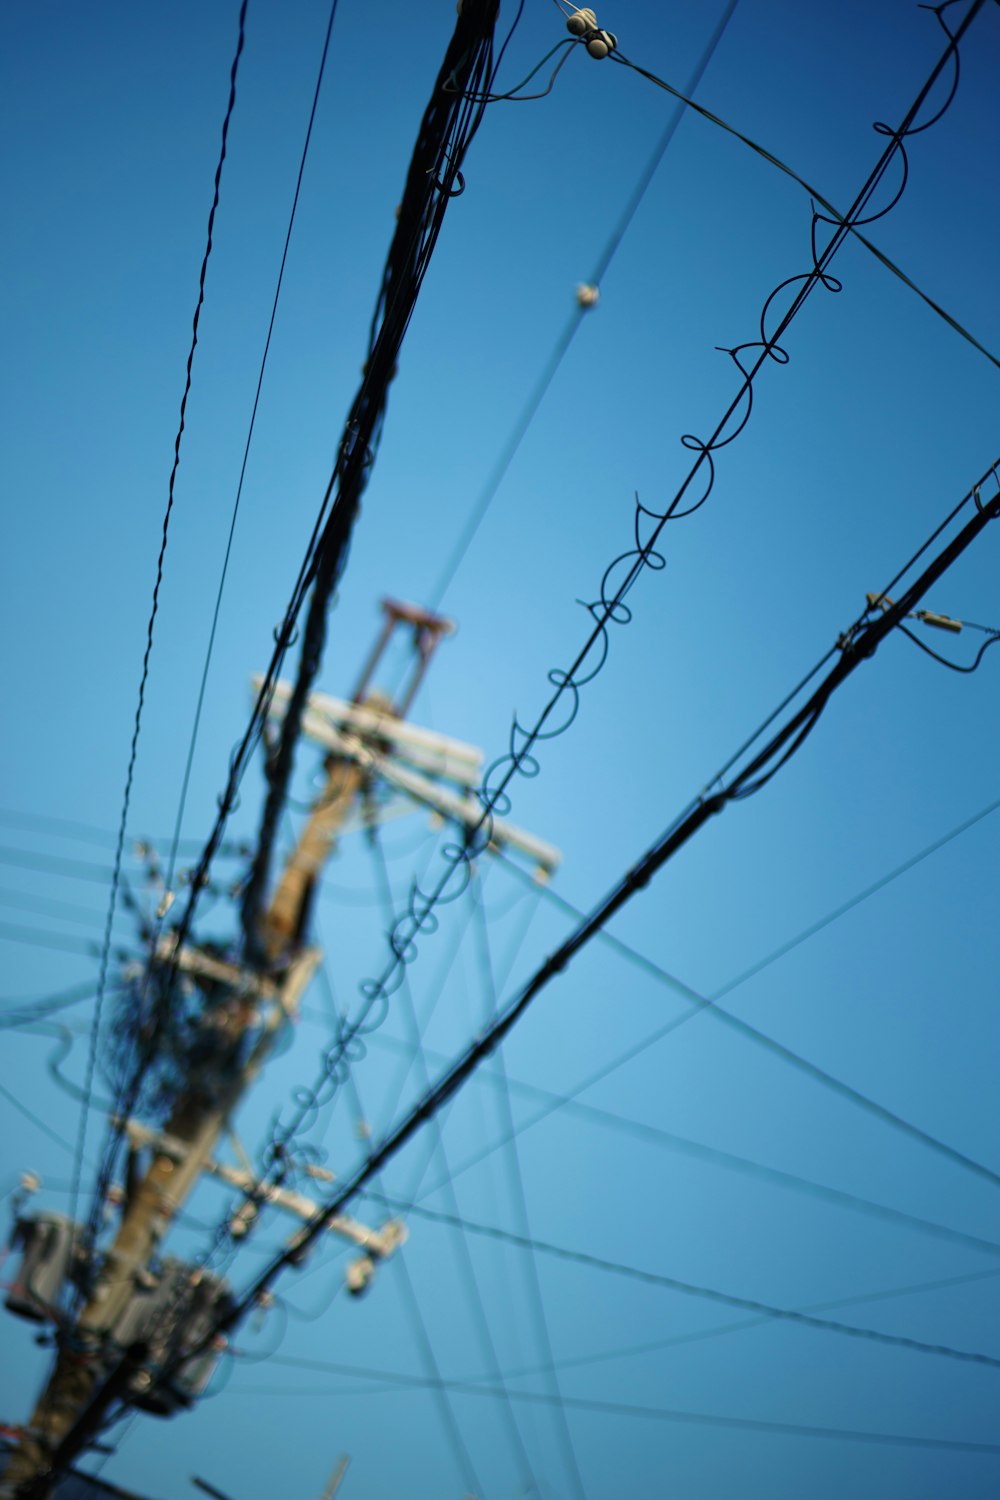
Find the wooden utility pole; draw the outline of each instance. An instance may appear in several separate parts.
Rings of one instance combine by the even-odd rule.
[[[54,1369],[32,1416],[24,1438],[7,1465],[0,1493],[44,1500],[59,1470],[81,1450],[90,1435],[82,1415],[106,1403],[107,1345],[169,1227],[204,1172],[211,1169],[213,1153],[235,1109],[260,1072],[278,1032],[292,1017],[322,955],[304,944],[315,888],[338,834],[375,767],[351,755],[329,753],[326,781],[262,919],[266,969],[248,971],[195,948],[176,951],[173,939],[165,939],[153,960],[167,969],[169,985],[181,968],[226,998],[211,1009],[220,1044],[234,1057],[248,1034],[257,1032],[247,1060],[220,1083],[215,1073],[210,1086],[191,1073],[181,1089],[149,1167],[129,1200],[94,1287],[70,1336],[62,1338]],[[455,629],[450,621],[409,605],[384,600],[385,624],[363,672],[352,706],[375,714],[379,723],[399,722],[410,705],[440,639]],[[400,692],[391,700],[370,691],[373,677],[398,627],[412,630],[412,658]],[[114,1396],[122,1396],[116,1370]],[[376,752],[385,741],[375,736]]]

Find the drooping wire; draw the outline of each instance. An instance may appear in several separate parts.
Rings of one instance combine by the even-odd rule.
[[[95,1071],[104,997],[111,958],[111,940],[144,703],[170,524],[174,504],[176,483],[201,312],[204,300],[208,262],[212,251],[215,216],[219,204],[221,178],[226,156],[229,128],[235,105],[238,68],[245,44],[245,25],[248,0],[242,0],[239,11],[237,44],[230,70],[229,96],[223,121],[220,154],[215,174],[213,198],[208,221],[206,245],[199,274],[199,284],[177,429],[153,593],[116,845],[113,870],[84,1087],[85,1095],[91,1091]],[[88,1113],[86,1106],[81,1110],[70,1217],[76,1219]],[[99,1203],[95,1203],[92,1220],[99,1211]]]
[[[586,308],[578,303],[565,326],[449,556],[430,597],[430,608],[437,612],[489,509],[587,312]],[[661,135],[623,210],[598,258],[587,284],[599,287],[653,180],[673,139],[683,114],[683,105],[678,105]],[[726,7],[685,86],[688,96],[695,92],[720,43],[739,0],[728,0]]]
[[[990,630],[987,638],[979,649],[971,663],[967,664],[955,662],[933,650],[912,631],[904,625],[899,626],[902,634],[910,640],[923,652],[939,664],[960,674],[970,674],[976,671],[980,665],[987,650],[1000,640],[1000,631]]]

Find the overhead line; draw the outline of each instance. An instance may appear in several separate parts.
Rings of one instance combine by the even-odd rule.
[[[842,636],[842,656],[811,696],[731,782],[707,798],[700,798],[692,810],[673,823],[501,1011],[495,1021],[461,1053],[433,1086],[382,1140],[302,1231],[302,1249],[324,1232],[328,1223],[353,1197],[463,1085],[515,1025],[537,996],[617,911],[727,802],[744,798],[761,789],[802,745],[833,694],[862,663],[870,659],[884,639],[1000,512],[1000,494],[983,504],[976,484],[965,499],[978,501],[972,518],[938,554],[895,603],[869,620],[868,611]],[[1000,1185],[1000,1174],[880,1106],[872,1106],[890,1122],[995,1185]],[[287,1252],[273,1261],[220,1326],[220,1332],[235,1325],[255,1299],[294,1258]],[[838,1081],[838,1089],[862,1101],[865,1097]]]
[[[579,1496],[585,1495],[585,1488],[571,1431],[561,1401],[561,1390],[536,1259],[532,1250],[527,1257],[528,1275],[527,1279],[534,1310],[534,1319],[548,1368],[549,1389],[558,1423],[557,1434],[565,1468],[572,1487]],[[507,1158],[510,1190],[522,1237],[530,1241],[531,1235],[527,1198],[516,1139],[513,1133],[513,1117],[509,1090],[506,1086],[506,1069],[502,1049],[498,1048],[493,1059],[501,1085],[500,1098],[510,1132]],[[498,998],[483,904],[480,889],[474,892],[475,925],[479,940],[480,967],[487,986],[487,1025],[491,1022],[498,1010]]]
[[[622,1415],[674,1423],[766,1433],[772,1435],[944,1451],[957,1451],[1000,1455],[1000,1444],[948,1438],[772,1421],[673,1408],[647,1406],[567,1396],[565,1405],[581,1410],[613,1415]],[[370,1381],[382,1381],[389,1387],[421,1387],[426,1383],[419,1377],[396,1372],[330,1362],[323,1364],[322,1369]],[[296,1388],[274,1387],[246,1387],[232,1394],[287,1396],[298,1398],[313,1396],[363,1394],[341,1389],[332,1393],[308,1387]],[[466,1381],[447,1380],[443,1383],[450,1389],[464,1394],[488,1397],[499,1395],[497,1389]],[[514,1400],[547,1405],[551,1399],[547,1392],[513,1391]]]
[[[116,844],[111,885],[85,1076],[84,1093],[89,1096],[93,1084],[107,975],[111,954],[111,939],[137,755],[139,738],[171,518],[174,504],[176,483],[201,312],[203,306],[208,262],[212,251],[215,217],[219,202],[221,177],[226,156],[229,127],[235,105],[238,68],[245,42],[245,25],[248,0],[242,0],[239,12],[237,45],[231,66],[229,94],[222,129],[220,153],[214,179],[214,193],[207,226],[207,238],[199,275],[199,285],[176,435],[154,585]],[[73,1191],[71,1196],[70,1217],[75,1220],[86,1137],[88,1111],[85,1103],[80,1115]],[[95,1202],[94,1215],[99,1211]]]
[[[559,1093],[507,1076],[507,1086],[518,1094],[544,1101],[545,1106],[451,1168],[451,1178],[456,1179],[506,1145],[513,1136],[523,1135],[561,1108],[590,1123],[765,1181],[788,1190],[827,1201],[870,1217],[877,1217],[909,1229],[952,1241],[992,1255],[1000,1255],[1000,1243],[859,1195],[692,1139],[616,1112],[580,1102],[577,1097],[596,1080],[588,1079],[568,1093]],[[434,1182],[419,1197],[410,1193],[407,1201],[423,1201],[434,1196],[442,1184]],[[393,1050],[407,1050],[403,1044],[381,1032],[379,1042]],[[494,1089],[504,1086],[485,1069],[476,1076]],[[447,1061],[445,1054],[424,1049],[438,1061]]]
[[[330,598],[340,576],[381,431],[398,356],[451,199],[462,188],[461,167],[482,120],[485,105],[467,102],[465,93],[493,74],[492,47],[499,0],[465,0],[420,126],[372,320],[364,375],[348,416],[335,468],[323,500],[307,577],[312,590],[296,677],[269,765],[268,787],[256,850],[244,894],[241,915],[245,951],[253,963],[264,959],[258,930],[281,809],[288,791],[305,703],[324,649]]]
[[[693,88],[687,84],[682,92],[657,75],[633,62],[616,49],[610,54],[611,60],[635,73],[671,95],[678,102],[681,109],[688,108],[746,146],[755,154],[800,186],[831,216],[829,222],[846,227],[857,241],[891,273],[912,291],[956,333],[1000,370],[1000,360],[951,314],[925,292],[896,264],[864,235],[805,179],[774,154],[715,114],[692,99]]]
[[[598,1256],[588,1252],[525,1236],[496,1225],[489,1225],[418,1205],[397,1204],[389,1198],[391,1204],[426,1219],[512,1244],[526,1251],[535,1251],[553,1258],[716,1303],[759,1314],[769,1319],[791,1322],[825,1332],[906,1349],[933,1356],[1000,1369],[1000,1356],[942,1345],[827,1318],[799,1309],[784,1307]]]
[[[431,596],[430,609],[438,610],[515,457],[588,310],[578,304],[569,317],[538,380],[512,430],[456,543]],[[590,285],[599,286],[650,186],[683,116],[684,104],[680,103],[664,129],[588,279]],[[687,95],[694,93],[713,57],[739,1],[729,0],[723,13],[685,86]]]
[[[332,0],[284,244],[248,429],[201,677],[176,818],[170,848],[166,886],[171,888],[208,678],[250,450],[295,218],[324,75],[338,0]]]
[[[502,1388],[504,1383],[496,1346],[468,1242],[463,1231],[457,1238],[458,1260],[472,1314],[492,1379]],[[430,1078],[411,988],[405,977],[401,992],[413,1059],[417,1065],[421,1086],[425,1090],[429,1087]],[[540,1496],[541,1492],[526,1447],[511,1406],[508,1402],[503,1410],[507,1426],[528,1489]],[[370,840],[384,912],[391,921],[393,897],[385,852],[378,835],[377,827],[372,827]],[[432,1124],[436,1149],[444,1170],[441,1186],[446,1193],[453,1213],[459,1215],[458,1197],[452,1180],[448,1154],[439,1120],[435,1119]]]
[[[553,690],[529,729],[514,719],[506,752],[490,765],[478,795],[482,810],[475,823],[467,827],[465,841],[446,857],[446,867],[428,894],[417,890],[394,926],[389,954],[378,976],[364,980],[362,1009],[336,1045],[342,1051],[359,1032],[376,1003],[386,1004],[405,962],[411,963],[418,936],[437,923],[434,914],[459,871],[489,838],[489,826],[498,809],[509,804],[508,788],[518,775],[537,774],[536,746],[564,732],[577,716],[581,689],[601,671],[610,650],[609,625],[626,623],[632,616],[625,599],[646,568],[658,571],[666,560],[655,549],[666,524],[697,511],[708,499],[715,481],[714,453],[735,439],[750,419],[755,380],[766,363],[788,359],[779,342],[818,284],[830,288],[828,269],[854,221],[860,221],[906,136],[925,130],[945,112],[957,86],[958,44],[986,0],[973,0],[897,129],[881,131],[889,141],[855,198],[845,220],[840,221],[821,251],[817,249],[813,221],[813,268],[781,283],[768,297],[761,315],[761,338],[728,351],[743,379],[707,441],[686,434],[682,444],[697,455],[664,511],[654,511],[637,500],[633,547],[619,556],[604,572],[598,599],[584,606],[594,625],[567,669],[555,668],[547,676]],[[922,107],[951,60],[956,66],[955,82],[945,104],[928,122],[915,124]],[[782,289],[796,287],[788,306],[770,332],[765,325],[771,305]],[[680,509],[704,464],[708,475],[703,496]],[[570,697],[562,725],[552,718],[565,695]],[[792,727],[804,739],[812,724]],[[325,1059],[325,1066],[336,1066],[336,1050]],[[646,523],[651,529],[644,542],[641,534]],[[586,663],[596,647],[596,662]],[[697,817],[707,816],[705,802]],[[622,580],[611,592],[614,577]],[[889,207],[899,199],[901,187]]]

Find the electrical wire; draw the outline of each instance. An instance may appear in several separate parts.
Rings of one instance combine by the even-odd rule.
[[[246,955],[258,966],[265,961],[259,927],[280,813],[290,781],[305,703],[320,662],[325,642],[329,605],[347,555],[347,549],[380,436],[396,364],[450,200],[465,189],[460,167],[482,121],[484,105],[465,102],[463,93],[493,73],[492,48],[498,0],[466,0],[420,127],[372,321],[363,379],[346,424],[334,472],[324,497],[318,528],[329,505],[329,515],[316,540],[308,575],[312,590],[298,669],[275,749],[269,760],[268,790],[255,855],[245,889],[241,915]]]
[[[67,921],[88,925],[102,924],[104,914],[94,909],[76,906],[72,904],[7,889],[0,889],[0,904],[10,906],[36,914],[57,916]]]
[[[0,939],[57,951],[76,953],[98,960],[102,952],[101,944],[97,941],[89,942],[76,936],[62,935],[35,928],[0,922]],[[117,960],[125,962],[135,955],[132,949],[118,947],[113,950],[113,955]]]
[[[115,831],[77,820],[9,809],[0,809],[0,823],[28,831],[36,831],[50,837],[66,838],[114,848],[117,836]],[[219,856],[245,858],[250,852],[249,846],[235,843],[223,843],[218,850]],[[181,839],[178,847],[188,853],[198,853],[202,847],[202,841],[193,839]],[[149,846],[168,843],[170,838],[155,838],[140,836],[133,841],[133,848],[137,845]],[[106,878],[111,879],[111,871],[109,867]]]
[[[512,430],[448,558],[431,595],[430,609],[437,612],[507,473],[588,310],[579,302],[568,319],[540,376]],[[678,106],[662,133],[605,245],[600,252],[587,284],[599,287],[661,164],[683,115],[683,104]],[[694,93],[713,57],[739,1],[729,0],[685,86],[686,95]]]
[[[211,623],[171,844],[166,885],[171,888],[208,678],[252,439],[275,322],[294,223],[323,80],[338,1],[332,0],[293,198],[258,377]]]
[[[598,599],[581,603],[594,625],[569,668],[553,668],[547,676],[553,690],[532,726],[524,726],[515,714],[509,736],[509,749],[489,765],[477,795],[483,810],[461,844],[444,851],[445,867],[428,893],[414,884],[408,903],[392,927],[388,956],[379,975],[363,981],[360,1013],[337,1045],[347,1048],[355,1032],[371,1027],[368,1016],[383,1014],[406,966],[419,956],[418,936],[438,927],[436,909],[461,895],[470,878],[471,862],[489,841],[492,820],[512,806],[508,789],[517,776],[533,778],[540,770],[536,747],[567,732],[579,712],[582,690],[602,671],[610,652],[610,626],[628,624],[633,614],[625,599],[646,568],[662,571],[667,559],[655,548],[667,523],[691,515],[708,501],[717,476],[713,454],[732,443],[746,427],[752,411],[755,380],[766,363],[786,364],[789,356],[779,342],[817,285],[833,293],[842,287],[828,270],[852,223],[869,223],[888,214],[904,193],[907,177],[905,138],[924,131],[941,118],[953,99],[958,83],[958,44],[986,0],[974,0],[953,34],[943,23],[949,43],[896,130],[877,123],[875,130],[889,140],[849,210],[821,249],[816,234],[823,217],[813,210],[810,270],[783,280],[766,299],[760,317],[760,338],[726,350],[741,376],[739,389],[706,441],[689,432],[682,437],[682,446],[697,456],[664,511],[651,509],[636,497],[634,547],[615,558],[602,575]],[[903,181],[886,205],[872,212],[873,198],[897,154],[904,164]],[[951,64],[955,73],[945,102],[930,119],[917,124],[921,108]],[[691,502],[688,492],[704,468],[707,477],[702,495]],[[331,1073],[336,1071],[336,1048],[325,1063]],[[810,731],[814,719],[800,727],[802,740]],[[790,300],[783,314],[778,311],[782,296]],[[553,717],[565,697],[561,722]],[[760,787],[747,787],[737,795],[749,795]],[[798,748],[798,739],[786,755]]]
[[[957,334],[986,358],[995,368],[1000,369],[1000,360],[951,314],[927,294],[896,264],[866,237],[820,193],[801,176],[774,154],[709,110],[695,102],[690,96],[694,91],[688,84],[682,93],[657,75],[633,62],[616,49],[610,55],[612,61],[628,69],[669,94],[677,101],[682,109],[687,108],[747,146],[751,151],[803,188],[829,217],[825,222],[844,225],[856,240],[894,276],[912,291]],[[926,6],[930,10],[941,11],[944,7]]]
[[[987,504],[977,503],[973,516],[917,577],[897,603],[870,620],[867,612],[841,637],[841,658],[813,693],[730,782],[708,798],[700,799],[694,810],[674,822],[504,1007],[492,1024],[470,1043],[425,1095],[399,1121],[305,1227],[301,1240],[305,1247],[324,1231],[331,1219],[390,1161],[427,1121],[451,1099],[516,1024],[538,994],[594,936],[710,818],[732,800],[740,800],[761,789],[801,746],[837,688],[864,662],[870,659],[884,639],[1000,512],[1000,493]],[[865,1105],[906,1133],[995,1185],[1000,1185],[1000,1174],[869,1100]],[[274,1259],[220,1326],[221,1332],[235,1325],[255,1300],[294,1258],[287,1253]],[[861,1102],[865,1096],[838,1081],[838,1089]]]
[[[675,1408],[657,1407],[568,1396],[563,1399],[567,1406],[580,1411],[627,1416],[672,1423],[819,1440],[912,1448],[928,1451],[972,1452],[1000,1456],[1000,1444],[931,1436],[774,1421]],[[383,1381],[386,1390],[402,1387],[422,1388],[426,1382],[420,1377],[391,1371],[324,1362],[322,1369],[369,1381]],[[360,1395],[349,1388],[330,1392],[312,1387],[278,1387],[245,1387],[232,1395],[286,1396],[291,1398]],[[499,1392],[484,1385],[447,1379],[443,1383],[448,1389],[464,1394],[487,1397],[498,1396]],[[514,1390],[513,1399],[529,1403],[550,1404],[551,1398],[547,1392]]]
[[[548,1368],[547,1376],[553,1412],[557,1422],[557,1437],[570,1486],[579,1497],[586,1493],[572,1435],[561,1398],[561,1389],[535,1254],[529,1253],[525,1260],[527,1285],[538,1341]],[[493,1059],[496,1076],[501,1084],[499,1095],[506,1127],[510,1132],[509,1149],[505,1152],[511,1201],[522,1238],[530,1241],[531,1231],[527,1200],[517,1143],[513,1130],[513,1115],[502,1048],[497,1048]],[[473,886],[473,903],[477,919],[475,923],[480,971],[485,987],[485,1023],[490,1024],[498,1011],[498,996],[484,908],[481,900],[475,899],[482,893]],[[452,1186],[453,1202],[458,1203]]]
[[[468,1242],[464,1234],[455,1237],[456,1263],[487,1367],[494,1384],[503,1390],[504,1382],[497,1350]],[[421,1086],[424,1091],[431,1084],[411,987],[406,982],[400,989],[412,1058],[416,1065]],[[542,1496],[526,1446],[511,1405],[508,1401],[502,1408],[507,1435],[517,1459],[526,1491]],[[384,912],[392,919],[393,897],[388,867],[378,834],[377,826],[372,827],[370,840]],[[460,1212],[457,1193],[452,1182],[447,1151],[439,1119],[434,1119],[432,1126],[435,1149],[443,1170],[441,1185],[453,1213],[458,1216]],[[582,1487],[578,1482],[576,1491],[582,1494]],[[435,986],[435,996],[441,992]]]
[[[500,1134],[451,1168],[451,1177],[456,1180],[507,1145],[511,1138],[523,1135],[557,1111],[564,1110],[585,1122],[755,1178],[803,1195],[824,1200],[868,1217],[875,1217],[938,1239],[944,1239],[995,1256],[1000,1254],[1000,1241],[976,1235],[829,1185],[675,1133],[616,1112],[580,1102],[579,1096],[598,1080],[590,1076],[567,1093],[559,1093],[507,1076],[507,1087],[524,1097],[542,1101],[544,1106]],[[435,1181],[418,1196],[416,1190],[408,1196],[408,1201],[422,1201],[433,1197],[440,1187]],[[505,1085],[486,1069],[476,1076],[489,1087],[499,1088]],[[382,1034],[380,1040],[394,1050],[405,1046]],[[446,1062],[446,1055],[425,1050],[435,1061]]]
[[[149,619],[114,858],[114,863],[85,1078],[85,1094],[89,1096],[95,1071],[104,997],[111,955],[111,940],[144,704],[170,524],[175,498],[175,490],[201,312],[203,305],[208,264],[212,249],[215,217],[219,202],[221,178],[226,157],[229,128],[235,105],[238,68],[244,47],[247,0],[242,0],[239,12],[237,44],[230,70],[229,96],[223,121],[220,152],[215,174],[213,198],[208,220],[206,245],[200,269],[198,295],[192,325],[192,338],[186,364],[185,380],[176,435]],[[76,1219],[83,1155],[85,1149],[88,1111],[86,1105],[81,1110],[70,1217]],[[91,1229],[100,1210],[100,1200],[96,1198],[91,1213]]]
[[[1000,1369],[1000,1356],[933,1343],[824,1317],[795,1308],[787,1308],[620,1262],[536,1238],[531,1238],[499,1226],[485,1224],[420,1205],[406,1205],[385,1199],[389,1206],[411,1211],[426,1220],[505,1242],[524,1250],[682,1294],[758,1314],[765,1318],[786,1321],[817,1330],[901,1348],[954,1361],[977,1364]]]

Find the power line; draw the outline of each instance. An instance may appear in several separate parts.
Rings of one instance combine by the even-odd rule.
[[[513,461],[588,310],[579,301],[559,337],[539,378],[512,430],[448,559],[432,594],[430,608],[438,610]],[[672,140],[683,115],[684,104],[679,104],[662,133],[588,279],[588,285],[599,287],[650,186]],[[694,93],[714,55],[739,1],[729,0],[685,87],[686,95]]]
[[[828,1185],[680,1135],[615,1112],[580,1102],[577,1095],[586,1091],[595,1080],[590,1078],[563,1095],[507,1075],[506,1086],[523,1096],[544,1101],[544,1106],[451,1168],[451,1176],[455,1180],[505,1146],[513,1136],[521,1136],[562,1108],[579,1119],[644,1141],[807,1196],[818,1198],[870,1217],[876,1217],[939,1239],[946,1239],[994,1256],[1000,1254],[1000,1243]],[[490,1087],[501,1088],[505,1085],[486,1070],[476,1076]],[[389,1048],[404,1050],[405,1045],[381,1033],[380,1041]],[[441,1185],[435,1181],[421,1195],[421,1200],[433,1197]],[[438,1061],[447,1062],[445,1054],[426,1051]],[[417,1201],[415,1193],[408,1195],[408,1201]]]
[[[242,0],[239,13],[236,51],[231,65],[229,95],[223,121],[220,152],[215,174],[213,198],[208,220],[206,244],[200,269],[198,295],[192,326],[192,338],[186,364],[185,380],[176,435],[154,585],[116,844],[114,863],[85,1078],[84,1093],[89,1095],[93,1082],[108,968],[111,956],[111,940],[142,717],[171,517],[174,504],[176,483],[201,312],[203,304],[208,263],[212,249],[215,217],[219,202],[221,177],[226,156],[229,127],[235,105],[238,68],[245,42],[245,23],[248,0]],[[86,1106],[81,1110],[70,1217],[75,1219],[86,1136],[88,1110]],[[99,1201],[95,1199],[92,1220],[99,1210]]]
[[[903,270],[861,233],[856,224],[852,224],[821,194],[805,179],[774,154],[712,112],[689,97],[694,91],[688,83],[682,93],[657,75],[633,62],[616,49],[609,55],[614,62],[630,70],[669,94],[678,102],[681,109],[688,108],[746,146],[755,154],[800,186],[831,216],[826,222],[844,225],[859,243],[891,273],[912,291],[956,333],[1000,370],[1000,360],[946,310],[919,287]]]
[[[609,626],[627,624],[632,616],[627,596],[646,568],[660,571],[666,560],[656,548],[666,524],[693,514],[710,498],[716,475],[714,453],[731,444],[747,425],[752,409],[755,379],[768,362],[787,363],[788,355],[779,342],[818,284],[831,292],[841,288],[828,269],[853,224],[883,217],[898,202],[903,186],[887,206],[863,220],[879,186],[907,136],[926,130],[949,106],[955,89],[931,120],[915,123],[925,102],[950,63],[957,65],[958,44],[986,0],[974,0],[897,129],[879,128],[889,141],[846,214],[821,250],[817,243],[818,212],[813,213],[811,270],[781,282],[767,298],[760,316],[760,338],[726,351],[741,376],[738,390],[706,441],[689,432],[682,437],[682,446],[696,456],[665,510],[652,510],[636,497],[633,546],[613,560],[602,576],[598,599],[582,604],[594,624],[568,669],[554,668],[547,675],[553,691],[532,725],[526,727],[515,714],[509,737],[509,748],[488,767],[477,795],[483,810],[474,824],[467,828],[464,842],[445,853],[445,868],[429,892],[413,889],[407,906],[393,926],[389,954],[379,974],[363,982],[360,1014],[338,1044],[345,1047],[376,1005],[384,1008],[401,978],[402,967],[416,958],[418,936],[437,925],[434,916],[460,869],[466,876],[471,860],[488,843],[491,820],[510,806],[509,786],[518,775],[534,776],[540,770],[535,747],[568,731],[579,710],[582,690],[602,671],[610,652]],[[703,469],[707,475],[703,494],[692,502],[689,491]],[[783,292],[791,299],[780,317],[773,305]],[[568,696],[561,723],[553,715]],[[335,1053],[327,1061],[335,1067]]]
[[[772,1421],[664,1407],[654,1407],[568,1396],[563,1398],[566,1405],[577,1410],[634,1417],[673,1423],[765,1433],[769,1435],[943,1451],[970,1452],[1000,1456],[1000,1444],[931,1436]],[[419,1377],[352,1365],[323,1362],[322,1369],[369,1381],[383,1381],[388,1389],[403,1387],[421,1388],[426,1382]],[[277,1387],[245,1387],[233,1395],[312,1396],[357,1394],[347,1389],[330,1392],[308,1388]],[[451,1390],[474,1396],[495,1397],[500,1392],[485,1385],[466,1381],[446,1380],[444,1384]],[[514,1390],[513,1399],[530,1403],[550,1404],[549,1393]]]
[[[483,1352],[493,1381],[503,1389],[504,1382],[496,1347],[468,1243],[464,1233],[456,1238],[457,1260]],[[401,987],[406,1022],[410,1033],[410,1044],[423,1089],[427,1088],[430,1082],[419,1024],[409,983]],[[504,1407],[507,1430],[529,1491],[541,1493],[522,1435],[509,1402]],[[377,829],[372,827],[370,840],[384,909],[391,920],[393,900],[388,867]],[[433,1122],[435,1146],[444,1170],[442,1185],[453,1213],[459,1214],[458,1198],[451,1176],[448,1156],[439,1120]]]
[[[98,960],[102,951],[100,943],[96,940],[89,942],[75,936],[58,934],[40,929],[0,922],[0,939],[53,950],[80,954]],[[125,962],[134,956],[132,950],[120,947],[113,950],[115,958]]]
[[[10,906],[36,914],[56,916],[64,920],[92,926],[103,922],[103,913],[73,904],[8,889],[0,889],[0,904]]]
[[[158,1047],[176,981],[178,955],[191,930],[196,908],[250,757],[261,734],[282,661],[291,644],[300,610],[312,588],[299,672],[274,755],[269,762],[269,786],[256,853],[243,891],[242,914],[246,954],[254,963],[263,960],[257,929],[278,819],[291,772],[302,707],[325,642],[327,606],[342,565],[381,428],[398,355],[449,200],[461,189],[460,162],[481,118],[481,109],[463,105],[462,91],[489,71],[498,0],[466,0],[421,124],[373,318],[363,378],[344,429],[336,462],[245,733],[230,758],[230,769],[217,817],[190,879],[190,892],[180,921],[173,931],[173,950],[140,1054],[121,1088],[116,1118],[126,1119]],[[110,1175],[122,1139],[121,1125],[111,1130],[94,1207]]]
[[[348,545],[379,440],[397,359],[450,202],[464,188],[461,166],[482,120],[485,105],[465,99],[468,89],[476,93],[484,80],[493,76],[492,47],[499,0],[466,0],[422,119],[373,316],[363,378],[346,423],[336,465],[323,500],[307,575],[312,591],[298,669],[269,768],[268,785],[256,852],[244,893],[241,916],[245,951],[256,964],[265,959],[258,930],[279,818],[289,786],[303,710],[324,649],[330,600],[346,559]],[[319,529],[329,505],[329,516]]]
[[[526,1259],[528,1288],[532,1300],[535,1324],[548,1370],[549,1393],[553,1399],[553,1409],[558,1421],[558,1434],[564,1465],[572,1486],[578,1495],[584,1495],[584,1485],[570,1429],[561,1400],[561,1391],[536,1260],[533,1251]],[[531,1232],[526,1193],[516,1139],[512,1131],[513,1117],[509,1090],[506,1086],[506,1070],[502,1049],[498,1047],[494,1060],[501,1086],[499,1095],[510,1134],[509,1149],[506,1154],[510,1192],[522,1238],[530,1241]],[[475,900],[475,906],[480,966],[487,989],[486,1023],[490,1022],[497,1013],[498,998],[482,900]]]
[[[662,835],[508,1003],[490,1026],[460,1054],[434,1085],[376,1147],[302,1231],[301,1246],[276,1258],[219,1327],[232,1328],[277,1275],[326,1229],[327,1224],[461,1087],[511,1030],[537,996],[623,905],[715,814],[731,800],[742,800],[760,790],[802,746],[833,694],[862,663],[870,659],[884,639],[1000,512],[1000,493],[983,505],[977,484],[964,499],[977,502],[973,516],[927,566],[896,603],[871,620],[868,609],[839,639],[840,658],[801,708],[792,714],[748,764],[725,785],[713,779],[719,790],[703,796]],[[1000,1175],[837,1081],[837,1087],[933,1149],[999,1186]]]
[[[170,851],[166,883],[168,890],[172,885],[173,875],[210,667],[249,455],[295,218],[324,75],[338,0],[332,0],[286,234],[245,445],[206,650]]]
[[[799,1309],[787,1308],[601,1257],[587,1252],[524,1236],[500,1226],[483,1224],[420,1205],[407,1205],[386,1198],[390,1205],[429,1220],[509,1243],[529,1252],[537,1252],[559,1260],[761,1315],[766,1318],[792,1322],[821,1331],[884,1344],[961,1362],[974,1363],[1000,1369],[1000,1357],[977,1351],[968,1351],[826,1318]]]

